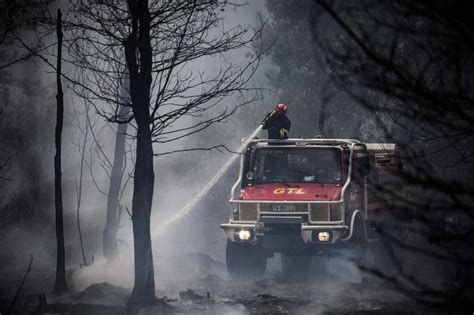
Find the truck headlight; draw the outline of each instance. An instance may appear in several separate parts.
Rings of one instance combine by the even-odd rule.
[[[314,231],[313,234],[313,241],[326,242],[330,242],[331,238],[331,232],[327,231]]]
[[[318,236],[319,241],[324,242],[325,242],[329,241],[330,237],[330,234],[327,232],[320,232],[319,231]]]
[[[247,230],[240,230],[238,233],[238,238],[241,240],[245,241],[250,240],[251,236],[251,232]]]

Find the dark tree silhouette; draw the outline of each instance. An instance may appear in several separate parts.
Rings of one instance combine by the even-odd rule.
[[[11,171],[11,167],[8,159],[5,159],[0,165],[0,180],[7,181],[11,181],[13,177],[12,176]]]
[[[107,204],[106,223],[103,232],[103,248],[104,256],[108,259],[112,259],[116,257],[118,253],[117,241],[116,237],[121,218],[123,205],[120,204],[120,200],[122,195],[123,190],[122,186],[125,186],[128,181],[123,182],[126,164],[126,141],[128,124],[118,124],[116,132],[115,140],[114,155],[111,168],[110,175],[109,189],[107,195]],[[121,88],[122,103],[129,103],[129,96],[127,91],[128,83],[125,79],[123,85]],[[130,107],[126,106],[122,106],[119,110],[119,115],[122,117],[127,117],[130,113]]]
[[[89,117],[90,105],[86,105],[85,108],[84,126],[81,126],[80,119],[75,107],[74,108],[75,119],[77,122],[77,127],[81,133],[81,137],[77,143],[72,140],[70,141],[78,147],[78,152],[80,156],[79,179],[75,176],[76,198],[76,223],[78,231],[79,240],[83,262],[82,265],[87,266],[88,264],[85,249],[84,242],[81,225],[81,218],[80,214],[82,201],[83,191],[84,165],[85,166],[88,164],[86,160],[86,154],[87,146],[89,138]]]
[[[57,256],[56,269],[56,277],[53,290],[54,293],[59,294],[67,293],[69,291],[66,283],[65,260],[64,232],[63,217],[62,185],[61,180],[61,146],[62,140],[61,140],[63,124],[64,106],[64,98],[61,80],[62,72],[62,45],[63,41],[62,24],[62,17],[61,10],[58,8],[57,15],[57,22],[56,26],[58,43],[57,46],[57,59],[56,72],[57,94],[56,98],[57,102],[57,109],[55,135],[55,141],[56,153],[54,159],[55,181],[55,200],[56,220]]]
[[[54,159],[55,185],[55,213],[57,246],[56,259],[56,277],[53,292],[57,294],[67,293],[69,291],[66,283],[63,214],[61,174],[61,138],[63,125],[64,103],[64,98],[61,81],[62,75],[62,45],[63,41],[62,24],[62,14],[58,8],[56,20],[56,29],[53,28],[54,21],[50,16],[48,9],[48,2],[42,1],[19,1],[11,3],[0,3],[1,13],[1,22],[3,27],[0,39],[0,44],[6,43],[17,48],[13,52],[6,63],[0,65],[0,70],[5,69],[21,62],[28,60],[33,57],[39,57],[56,71],[57,94],[56,99],[57,109],[55,135],[55,141],[56,153]],[[43,54],[57,45],[56,67],[46,59]],[[37,32],[37,26],[42,22],[48,31],[44,33]],[[24,35],[25,31],[30,31],[34,30],[37,36],[33,36],[33,41],[28,40],[30,36]],[[55,30],[57,38],[57,42],[51,42],[47,39]]]
[[[80,220],[79,216],[82,192],[82,182],[84,165],[89,169],[92,181],[99,193],[106,197],[107,201],[107,207],[105,227],[103,231],[103,249],[104,257],[111,259],[115,258],[118,253],[118,242],[121,242],[116,237],[122,216],[123,208],[121,201],[132,176],[127,171],[127,159],[133,159],[133,157],[129,157],[128,153],[132,151],[126,144],[127,130],[128,124],[118,124],[117,129],[113,130],[115,137],[115,143],[112,158],[110,158],[104,147],[103,133],[107,123],[98,124],[97,120],[91,119],[90,104],[84,101],[84,123],[81,123],[80,113],[76,110],[77,105],[74,105],[75,119],[81,135],[77,142],[71,139],[71,142],[78,148],[78,152],[80,156],[79,179],[76,183],[77,201],[76,212],[76,216],[83,259],[83,264],[87,266],[88,264],[86,257],[80,225]],[[105,185],[109,187],[108,190],[96,179],[102,175],[109,181]],[[121,96],[128,100],[128,95],[122,87]],[[122,111],[129,112],[130,107],[123,107]],[[104,172],[99,172],[97,166],[97,161],[99,161],[98,166]]]
[[[49,17],[48,6],[49,1],[37,0],[27,1],[21,0],[19,1],[0,1],[0,45],[9,45],[12,49],[5,54],[9,57],[5,59],[5,62],[0,62],[0,70],[8,68],[18,63],[26,61],[34,57],[39,53],[44,52],[52,46],[35,45],[30,43],[25,39],[25,32],[35,30],[39,21],[43,21],[44,18]],[[28,44],[28,49],[14,49]]]
[[[128,304],[132,312],[145,305],[155,302],[155,283],[150,228],[150,219],[155,178],[153,164],[154,151],[153,144],[167,143],[198,132],[217,122],[221,122],[235,112],[238,106],[226,105],[216,114],[204,115],[206,111],[219,105],[223,98],[230,95],[240,96],[240,105],[248,102],[243,93],[251,89],[246,86],[256,67],[261,55],[253,56],[245,66],[231,64],[211,74],[199,70],[191,71],[192,67],[199,68],[198,60],[216,58],[230,50],[244,47],[259,36],[259,30],[251,32],[239,26],[225,31],[219,28],[222,21],[218,1],[152,1],[138,0],[125,3],[105,2],[78,2],[73,4],[70,13],[78,18],[66,22],[70,63],[79,69],[77,77],[71,81],[74,90],[110,121],[121,124],[130,123],[135,128],[136,148],[132,210],[135,268],[135,280],[133,292]],[[125,78],[129,83],[127,90],[131,101],[126,101],[120,95],[121,82]],[[176,127],[175,123],[183,116],[195,117],[188,126]],[[131,115],[124,115],[123,107],[130,107]],[[129,74],[124,75],[124,66]]]
[[[132,21],[132,31],[123,42],[126,62],[130,78],[130,93],[133,113],[137,124],[137,145],[135,174],[132,205],[132,213],[134,245],[135,280],[132,295],[129,302],[129,306],[149,304],[155,297],[155,285],[150,226],[150,219],[154,186],[154,177],[152,135],[150,124],[152,120],[149,109],[152,80],[152,63],[153,53],[150,39],[151,23],[151,16],[148,6],[148,1],[128,1],[129,11]]]
[[[474,38],[472,34],[474,9],[470,1],[409,1],[399,0],[388,3],[368,0],[355,4],[336,4],[322,0],[314,0],[318,7],[313,17],[313,33],[320,58],[329,66],[331,78],[338,88],[379,118],[378,128],[384,131],[386,141],[397,141],[405,167],[404,179],[408,192],[402,207],[413,212],[414,224],[400,226],[411,229],[408,239],[385,227],[374,224],[380,233],[388,255],[394,263],[397,273],[394,277],[376,268],[365,269],[395,284],[401,291],[422,302],[451,310],[472,310],[472,270],[473,257],[468,248],[473,246],[474,214],[472,203],[474,197],[472,147],[474,143],[474,95],[472,91],[474,58]],[[445,285],[434,285],[419,273],[406,267],[407,259],[402,257],[401,252],[422,256],[439,269],[438,278],[446,277]],[[396,195],[400,192],[386,191],[379,187],[380,193]],[[382,120],[391,120],[394,128],[387,127]]]

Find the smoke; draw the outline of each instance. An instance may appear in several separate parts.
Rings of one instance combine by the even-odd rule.
[[[361,271],[355,263],[350,258],[350,252],[347,250],[338,253],[338,255],[330,257],[326,257],[325,261],[323,263],[323,268],[325,268],[328,275],[332,277],[338,278],[340,280],[344,279],[346,281],[350,283],[359,283],[362,281],[363,275]]]
[[[73,273],[72,279],[75,290],[82,290],[88,287],[92,284],[106,282],[118,286],[130,288],[133,284],[133,255],[121,255],[114,260],[107,262],[106,258],[101,258],[95,261],[92,265],[79,269]]]

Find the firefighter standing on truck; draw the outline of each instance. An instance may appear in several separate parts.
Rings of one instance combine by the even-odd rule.
[[[282,103],[277,105],[275,110],[268,114],[262,122],[263,128],[267,130],[269,139],[288,139],[288,133],[290,129],[291,125],[291,120],[285,115],[288,109],[288,105]]]

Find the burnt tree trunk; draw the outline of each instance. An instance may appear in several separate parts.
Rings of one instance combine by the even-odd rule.
[[[135,313],[142,306],[156,302],[155,292],[154,271],[150,227],[150,220],[154,183],[152,136],[150,126],[151,121],[150,114],[150,91],[152,80],[152,50],[150,40],[150,14],[147,0],[129,0],[128,4],[132,23],[132,31],[124,43],[127,67],[129,72],[132,108],[137,125],[137,138],[136,159],[132,205],[132,212],[134,247],[135,275],[133,292],[127,305],[129,313]]]
[[[56,154],[54,160],[55,182],[55,205],[56,227],[57,249],[56,276],[53,291],[56,294],[68,293],[68,288],[66,283],[65,266],[65,253],[64,238],[63,215],[62,193],[61,176],[61,139],[63,123],[63,114],[64,110],[63,97],[63,93],[61,83],[61,70],[62,48],[62,24],[61,20],[62,16],[59,8],[57,14],[57,36],[58,40],[57,71],[56,75],[57,81],[57,94],[56,98],[57,102],[57,117],[55,131],[55,140]]]
[[[124,167],[126,156],[125,144],[126,140],[126,135],[128,124],[124,123],[125,124],[119,124],[117,128],[113,161],[109,188],[107,200],[107,207],[106,222],[103,233],[103,248],[104,256],[109,260],[117,256],[118,252],[116,236],[120,222],[121,213],[120,208],[120,193],[123,177],[125,171]],[[125,86],[129,84],[128,78],[124,81],[121,93],[122,103],[128,103],[129,96]],[[127,106],[121,106],[120,115],[122,117],[127,117],[129,114],[130,108]]]
[[[88,121],[89,109],[89,105],[86,105],[86,113],[84,134],[84,138],[82,143],[80,164],[79,180],[78,184],[76,181],[77,193],[76,219],[76,220],[82,256],[84,266],[88,266],[85,252],[84,243],[82,233],[80,217],[80,211],[82,199],[83,175],[85,159],[85,153],[88,136],[88,130],[89,130],[87,125]]]

